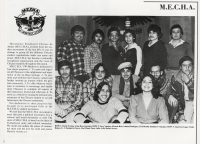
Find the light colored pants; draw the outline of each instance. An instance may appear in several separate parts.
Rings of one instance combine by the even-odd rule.
[[[78,112],[79,111],[75,111],[68,114],[67,116],[63,117],[64,118],[57,116],[60,115],[64,115],[65,112],[64,111],[63,106],[59,105],[55,103],[55,114],[59,114],[57,115],[55,115],[55,121],[59,121],[57,122],[61,121],[59,122],[64,121],[66,121],[66,123],[76,123],[74,121],[74,117]],[[67,107],[66,105],[65,107]]]
[[[194,111],[194,102],[192,101],[185,101],[184,118],[185,116],[186,123],[192,124],[193,123]]]
[[[119,75],[111,75],[112,79],[114,80],[115,77]]]

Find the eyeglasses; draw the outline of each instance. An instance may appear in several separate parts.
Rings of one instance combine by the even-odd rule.
[[[151,71],[151,74],[155,74],[156,75],[160,74],[160,71]]]

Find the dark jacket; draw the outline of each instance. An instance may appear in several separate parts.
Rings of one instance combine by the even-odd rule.
[[[153,63],[154,65],[155,63],[160,65],[163,70],[166,67],[167,63],[167,54],[166,49],[164,43],[160,40],[154,44],[153,45],[149,47],[148,45],[149,41],[146,41],[144,44],[143,49],[143,53],[144,69],[144,74],[148,74],[150,69]]]
[[[114,75],[120,75],[120,71],[117,70],[119,69],[117,69],[119,65],[123,62],[123,59],[121,55],[122,51],[122,47],[120,47],[119,45],[118,50],[119,51],[115,50],[114,46],[113,46],[108,43],[104,45],[103,46],[101,51],[102,53],[102,61],[106,69],[108,70],[109,74]]]

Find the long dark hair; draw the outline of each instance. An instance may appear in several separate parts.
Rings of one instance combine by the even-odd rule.
[[[119,90],[119,94],[122,95],[123,95],[125,83],[124,79],[123,79],[121,75],[120,79]],[[133,81],[132,74],[131,75],[129,80],[130,82],[130,95],[136,94],[134,92],[134,88]],[[131,70],[132,73],[132,70],[132,69],[133,68],[126,68],[130,70]]]
[[[96,77],[95,76],[95,72],[100,68],[98,67],[102,66],[105,72],[105,78],[104,79],[108,78],[110,76],[107,70],[103,64],[104,63],[99,63],[95,65],[93,69],[91,75],[92,73],[92,78]]]
[[[95,90],[93,98],[94,101],[98,101],[99,94],[101,91],[104,85],[107,85],[109,89],[110,93],[110,95],[107,102],[108,102],[110,98],[112,95],[111,87],[110,86],[108,82],[103,81],[99,83]]]
[[[151,92],[153,96],[153,98],[157,99],[160,95],[161,97],[160,90],[158,83],[152,75],[148,74],[144,76],[141,80],[140,88],[142,84],[142,80],[143,81],[145,77],[150,77],[152,81],[153,86],[153,90],[152,88]]]

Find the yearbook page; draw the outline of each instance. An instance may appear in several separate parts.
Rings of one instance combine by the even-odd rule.
[[[199,125],[199,62],[198,40],[199,28],[199,1],[160,1],[126,0],[122,1],[106,0],[87,0],[83,1],[77,0],[59,0],[55,1],[39,0],[26,1],[22,0],[0,0],[1,34],[0,72],[1,76],[0,119],[0,144],[47,143],[51,144],[58,143],[136,143],[143,144],[147,143],[158,144],[195,144],[199,143],[198,135]]]

